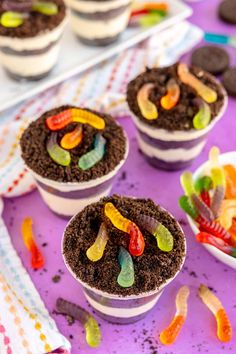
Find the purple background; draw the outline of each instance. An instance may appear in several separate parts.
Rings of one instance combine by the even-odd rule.
[[[210,353],[214,354],[225,353],[236,353],[235,336],[231,343],[227,344],[220,343],[216,337],[216,324],[212,315],[197,297],[197,288],[201,282],[210,286],[221,299],[230,317],[235,333],[236,331],[236,302],[235,271],[217,261],[200,245],[195,242],[192,232],[186,224],[185,216],[179,208],[177,202],[178,198],[182,192],[179,183],[180,172],[168,173],[156,170],[148,165],[138,151],[134,127],[129,119],[120,120],[128,133],[131,144],[131,153],[123,171],[127,171],[127,178],[123,178],[121,173],[117,178],[113,189],[114,193],[153,198],[157,202],[173,213],[182,223],[187,238],[188,252],[187,258],[183,271],[177,278],[164,292],[160,300],[153,311],[142,321],[134,325],[120,326],[109,324],[99,319],[101,325],[103,340],[99,349],[91,349],[86,345],[83,330],[79,323],[69,326],[64,317],[52,314],[60,330],[72,343],[72,353],[125,354],[137,353],[154,354],[169,354]],[[57,298],[61,296],[88,308],[80,286],[65,269],[60,252],[61,236],[67,221],[60,219],[47,209],[36,190],[27,196],[5,201],[4,218],[11,234],[13,243],[48,309],[52,312]],[[175,311],[174,299],[177,289],[184,284],[190,285],[191,293],[189,304],[189,315],[176,343],[170,347],[165,347],[161,345],[158,339],[159,332],[167,326]],[[223,152],[235,150],[235,127],[236,100],[230,99],[229,107],[223,119],[216,127],[209,137],[208,143],[203,152],[191,168],[192,171],[204,161],[211,146],[216,143]],[[34,225],[40,245],[47,243],[42,249],[46,259],[46,267],[41,271],[33,272],[29,266],[29,255],[22,243],[20,235],[20,226],[22,219],[27,216],[31,216],[34,221]],[[236,35],[235,26],[228,26],[220,22],[217,18],[216,9],[219,1],[211,0],[204,0],[191,6],[195,12],[190,21],[209,31]],[[58,274],[62,276],[60,282],[56,284],[52,281],[52,277]],[[234,66],[236,62],[235,49],[230,50]]]

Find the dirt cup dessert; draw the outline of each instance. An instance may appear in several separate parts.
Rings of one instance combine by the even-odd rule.
[[[179,272],[184,262],[186,249],[184,234],[176,220],[165,210],[151,200],[131,198],[114,195],[115,196],[103,198],[99,202],[89,205],[78,214],[74,216],[65,229],[62,245],[63,258],[68,269],[76,279],[83,287],[84,293],[88,301],[101,317],[116,323],[129,323],[134,322],[144,317],[149,310],[153,308],[160,296],[165,286],[170,283]]]
[[[22,152],[22,157],[36,181],[40,193],[45,202],[51,210],[63,216],[71,216],[83,209],[86,205],[98,201],[100,198],[108,195],[112,187],[113,180],[119,170],[126,160],[128,152],[128,141],[122,128],[115,121],[111,116],[86,109],[78,108],[71,106],[61,106],[45,113],[35,121],[30,124],[21,137],[20,144]]]
[[[159,168],[170,170],[176,170],[184,168],[192,163],[195,158],[199,155],[205,145],[207,136],[218,120],[222,117],[227,105],[227,96],[225,91],[221,84],[212,76],[208,73],[196,67],[189,67],[183,63],[178,63],[169,67],[148,69],[129,83],[127,90],[127,101],[135,124],[137,129],[137,137],[139,146],[144,155],[151,164]]]
[[[130,17],[132,0],[65,0],[71,10],[70,19],[73,30],[80,40],[86,44],[90,45],[101,46],[110,44],[116,41],[121,33],[126,29]]]
[[[3,66],[9,75],[15,79],[30,79],[34,80],[39,79],[47,75],[57,62],[60,46],[60,41],[65,25],[65,17],[66,15],[65,6],[62,0],[45,0],[41,1],[37,0],[4,0],[0,2],[0,60]]]

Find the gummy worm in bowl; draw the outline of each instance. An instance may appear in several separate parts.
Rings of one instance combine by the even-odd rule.
[[[72,303],[61,298],[58,298],[56,304],[56,311],[62,314],[67,315],[79,321],[84,327],[86,335],[86,340],[88,345],[92,347],[97,347],[100,345],[101,339],[101,332],[98,324],[94,317],[91,315],[85,310],[78,305]]]
[[[172,321],[168,327],[160,333],[160,340],[163,344],[168,345],[170,345],[174,343],[185,321],[187,316],[188,306],[187,302],[190,292],[188,287],[186,286],[182,286],[179,290],[176,296],[176,313]]]
[[[199,293],[198,291],[199,296],[203,302],[209,309],[213,314],[214,315],[217,322],[217,335],[220,341],[225,342],[229,342],[232,338],[232,329],[230,321],[224,308],[221,302],[205,285],[201,284],[199,288]]]
[[[139,217],[139,221],[143,228],[147,230],[149,232],[156,238],[158,247],[164,252],[168,252],[172,251],[174,243],[173,237],[172,235],[166,227],[154,218],[146,215],[141,214]]]

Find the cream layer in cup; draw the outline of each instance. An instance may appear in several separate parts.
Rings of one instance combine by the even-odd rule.
[[[117,40],[118,36],[126,29],[130,16],[131,0],[103,0],[99,1],[93,0],[94,1],[76,0],[66,0],[67,4],[70,9],[70,19],[73,30],[81,41],[89,45],[107,45]]]
[[[186,241],[182,229],[173,216],[164,209],[159,207],[162,213],[164,213],[170,217],[177,228],[179,233],[178,235],[182,235],[178,242],[181,244],[181,254],[175,251],[176,252],[175,259],[179,259],[174,274],[161,283],[156,288],[149,291],[143,291],[132,293],[132,286],[130,289],[131,294],[114,293],[100,289],[95,283],[93,284],[87,282],[77,275],[71,264],[70,256],[67,250],[70,244],[77,247],[69,236],[71,229],[77,230],[77,222],[79,227],[80,222],[79,215],[75,215],[70,221],[65,229],[62,241],[62,250],[63,258],[67,268],[75,279],[82,285],[85,297],[98,314],[101,317],[110,322],[122,324],[127,324],[135,322],[141,319],[154,307],[161,295],[165,287],[172,282],[179,273],[185,261],[186,249]],[[111,263],[110,254],[106,254],[106,248],[102,259],[97,262],[97,266],[104,271],[104,277],[106,277],[106,263],[103,265],[103,258],[108,259]],[[73,253],[77,256],[86,257],[84,248],[78,254],[75,248],[73,249]],[[109,202],[113,201],[112,198],[118,199],[123,197],[116,196],[103,199]],[[89,206],[79,214],[86,213],[91,216],[91,211],[88,210]],[[139,274],[135,272],[135,281],[138,281]],[[150,273],[152,270],[152,262],[150,257]],[[90,274],[91,270],[90,268],[86,267],[88,274]],[[169,268],[171,261],[167,252],[165,256],[169,257]],[[95,270],[96,278],[101,276]],[[134,198],[128,198],[134,200],[141,200]],[[144,253],[141,257],[145,257],[145,248]],[[94,237],[91,232],[91,237],[93,240]],[[81,237],[78,232],[77,237]],[[77,265],[81,268],[81,263]],[[119,231],[117,237],[120,237]],[[134,263],[134,268],[136,269],[136,265]],[[107,272],[110,274],[110,268]],[[95,226],[99,229],[99,225]],[[134,262],[136,257],[133,257]],[[125,214],[127,218],[129,215]],[[112,242],[110,239],[108,243]],[[116,208],[120,211],[119,207]],[[174,242],[177,242],[175,238]],[[147,277],[147,283],[149,281]]]

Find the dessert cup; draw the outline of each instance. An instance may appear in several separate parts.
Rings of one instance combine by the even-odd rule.
[[[120,35],[127,27],[130,15],[131,0],[87,0],[66,0],[67,4],[71,11],[70,16],[71,25],[74,32],[83,43],[94,46],[101,46],[108,45],[116,41]]]
[[[101,318],[113,323],[124,324],[133,323],[145,317],[149,311],[153,308],[158,301],[163,291],[175,278],[180,272],[185,260],[186,252],[186,241],[181,227],[175,219],[178,227],[183,236],[184,248],[185,251],[178,269],[175,274],[164,282],[158,287],[151,291],[147,291],[136,294],[125,295],[112,293],[107,292],[93,286],[80,279],[75,273],[68,262],[64,253],[66,234],[68,228],[77,216],[75,215],[69,222],[65,229],[62,241],[62,251],[63,259],[68,270],[76,280],[82,286],[84,294],[88,302]],[[164,209],[160,209],[173,218],[173,216]]]
[[[210,92],[217,93],[217,99],[207,104],[199,95],[197,91],[189,84],[185,84],[181,79],[178,72],[180,66],[185,68],[185,64],[178,63],[168,67],[160,68],[148,69],[130,82],[127,91],[127,101],[129,106],[132,119],[137,129],[137,138],[139,147],[143,154],[150,164],[158,168],[168,170],[176,170],[183,169],[190,165],[201,152],[206,142],[208,134],[214,127],[217,122],[222,118],[227,107],[228,99],[226,91],[220,83],[210,74],[194,66],[189,69],[186,65],[186,70],[191,75],[201,82],[208,88],[214,90]],[[150,101],[158,113],[156,117],[149,119],[145,118],[139,107],[138,98],[138,94],[146,84],[150,84],[149,92],[146,99]],[[194,117],[201,114],[198,104],[205,105],[204,109],[210,111],[210,117],[207,125],[202,125],[201,128],[195,129],[193,123]],[[169,96],[167,85],[172,80],[178,93],[176,100],[170,108],[162,106],[161,100]]]
[[[102,197],[107,196],[110,192],[115,177],[127,159],[129,148],[128,138],[121,126],[110,116],[106,114],[79,108],[72,106],[61,106],[44,113],[41,117],[31,123],[26,129],[22,135],[20,142],[22,157],[27,168],[35,180],[39,191],[44,201],[53,212],[65,217],[70,217],[81,210],[87,205],[97,201]],[[64,126],[54,131],[49,128],[46,122],[47,118],[65,114],[69,114],[72,109],[78,109],[80,114],[94,115],[98,119],[103,120],[104,128],[99,130],[88,124],[80,124],[70,121]],[[105,136],[104,140],[106,145],[102,157],[95,161],[89,166],[82,169],[79,165],[79,159],[94,149],[95,139],[97,135]],[[64,136],[70,133],[80,126],[81,130],[81,140],[71,148],[61,147],[61,141]],[[60,154],[65,154],[70,160],[65,164],[49,153],[55,150]],[[51,142],[53,135],[55,139],[53,143]]]
[[[29,33],[20,36],[19,32],[13,33],[19,29],[11,28],[11,35],[3,34],[0,33],[0,62],[11,78],[19,80],[23,79],[32,80],[38,80],[48,75],[57,62],[60,48],[60,40],[64,31],[66,20],[65,15],[55,27],[48,29],[45,24],[45,29],[41,29],[36,35],[32,35]],[[29,21],[28,25],[29,29],[32,24]],[[53,16],[44,16],[48,18]],[[61,1],[61,6],[64,6]],[[31,15],[29,14],[29,20]]]

